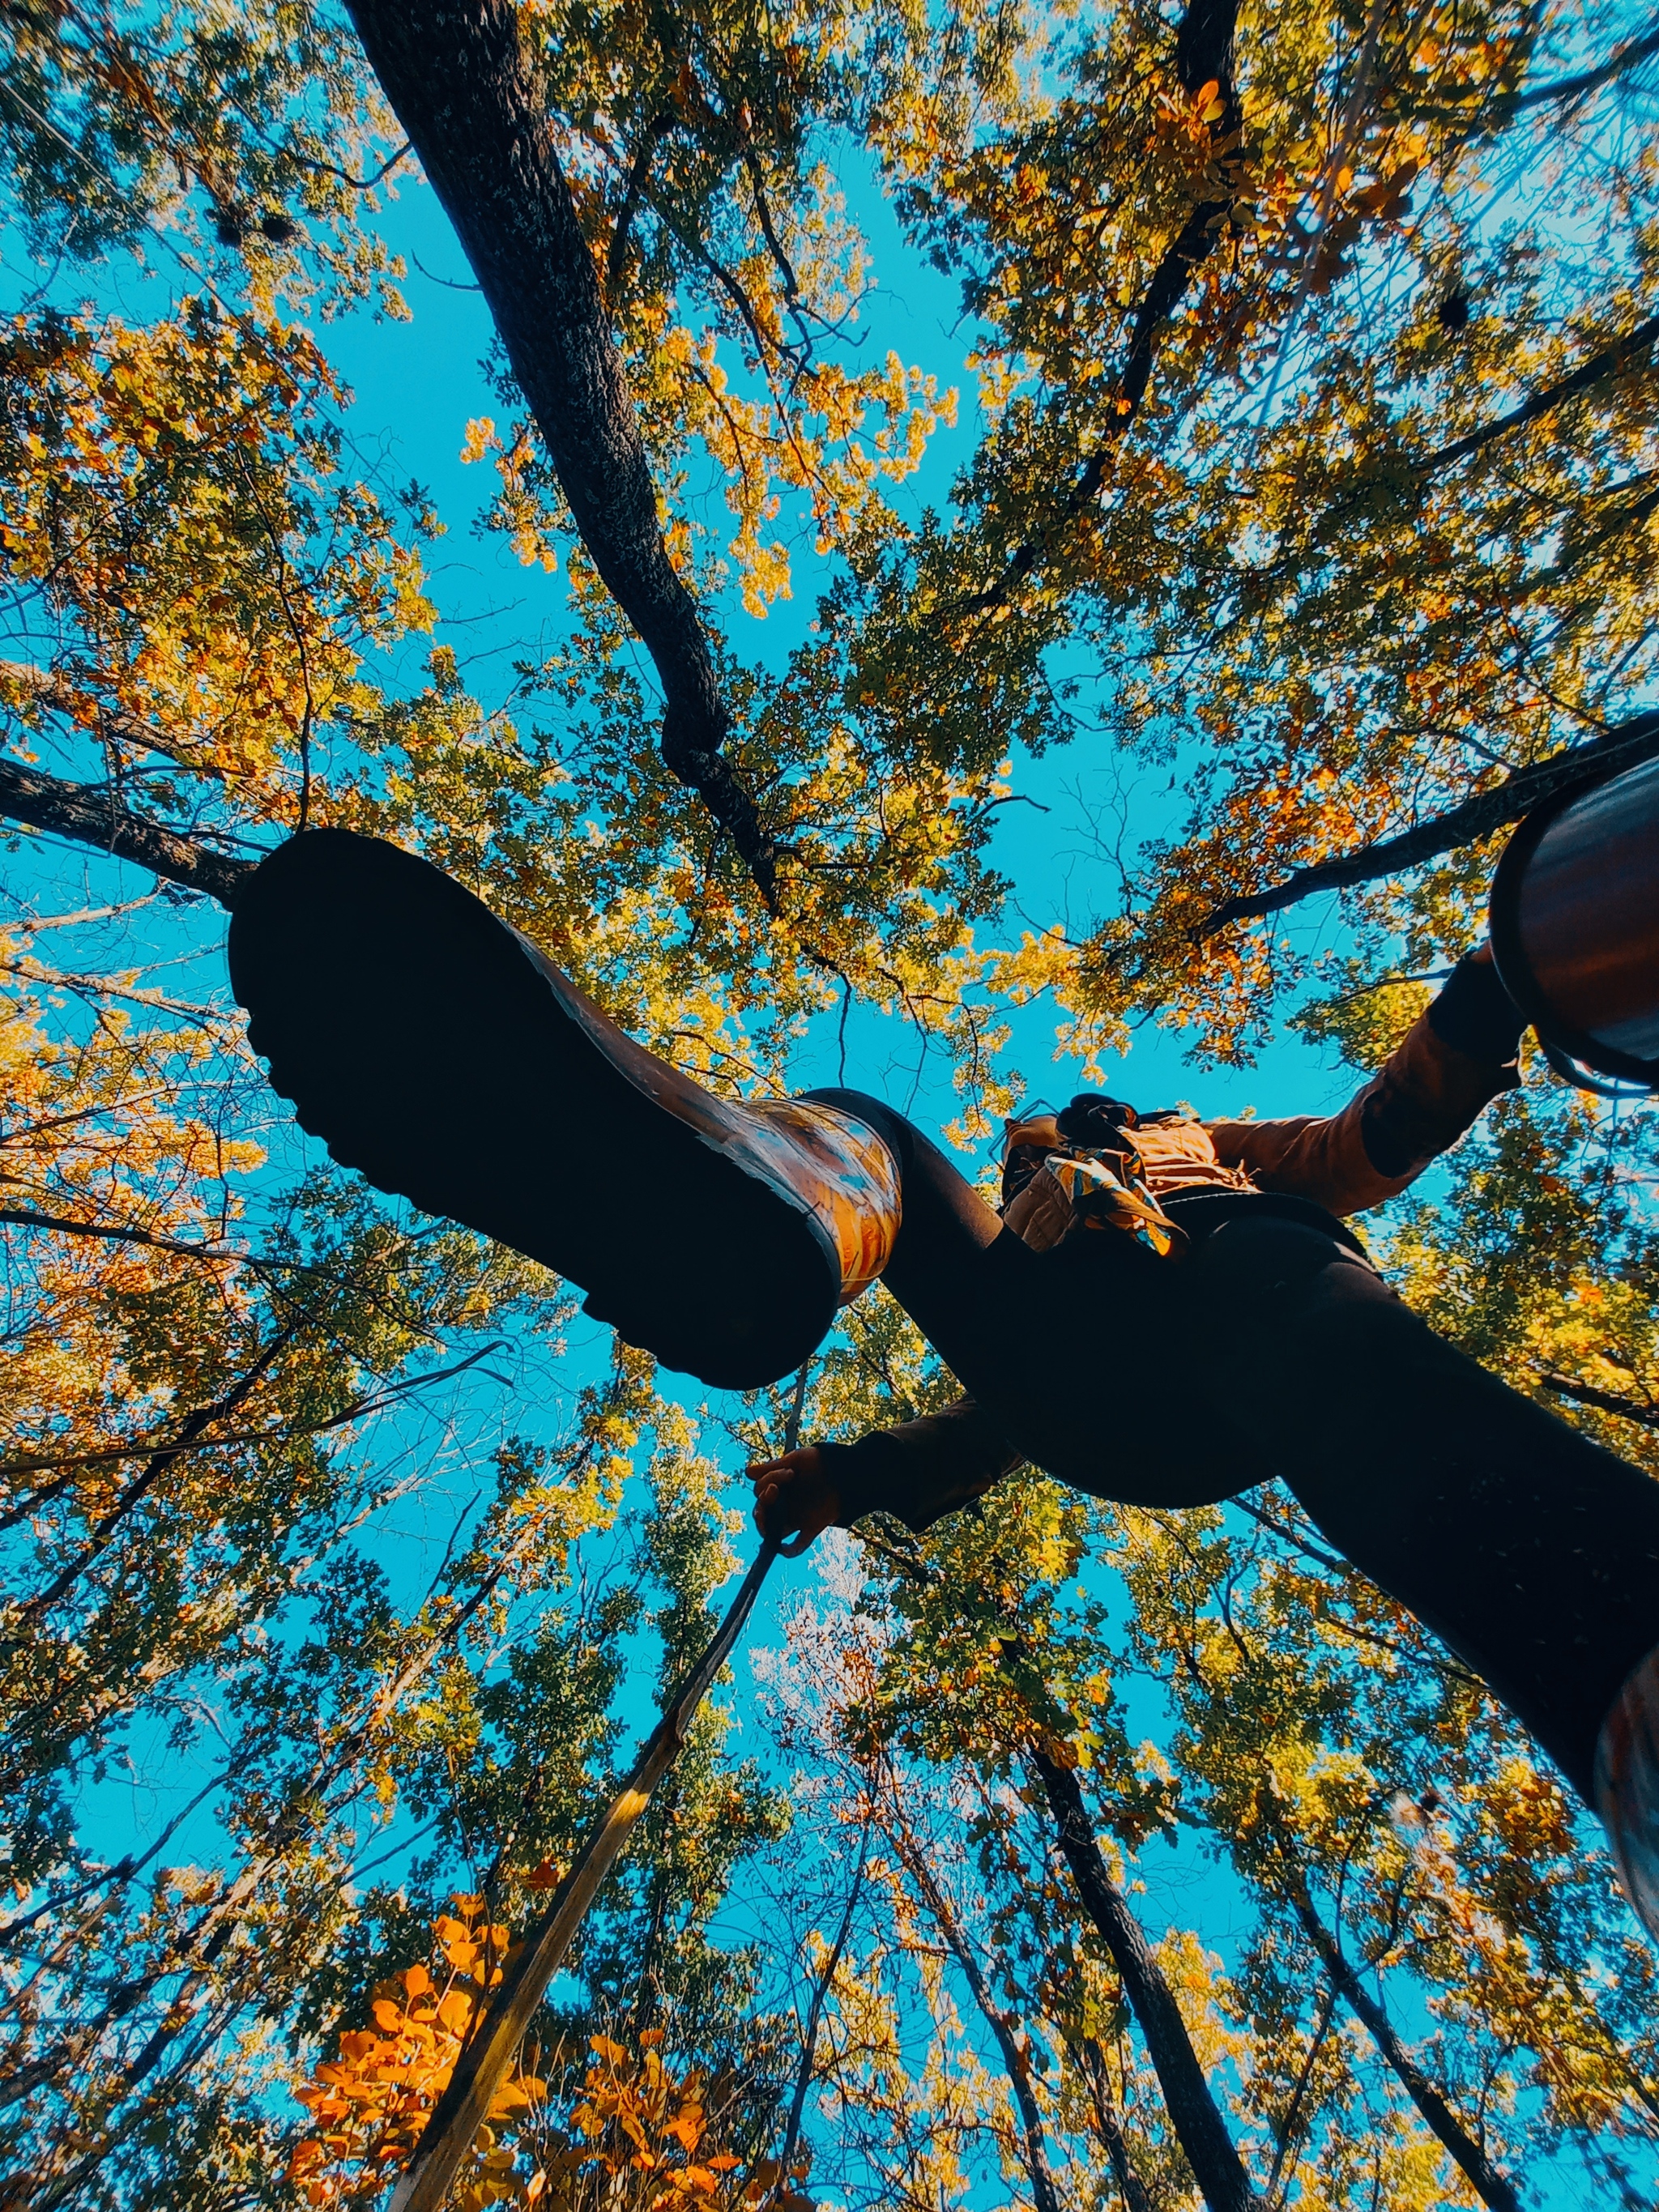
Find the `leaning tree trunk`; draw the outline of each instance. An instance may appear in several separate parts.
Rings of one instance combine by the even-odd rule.
[[[738,851],[769,903],[774,895],[775,850],[720,748],[728,725],[708,640],[693,599],[672,568],[659,524],[656,494],[621,360],[604,307],[598,272],[561,167],[533,60],[520,38],[519,9],[508,0],[348,0],[349,10],[378,77],[458,234],[544,441],[590,557],[653,655],[666,697],[661,750],[671,772],[700,795]]]
[[[1112,1957],[1146,2043],[1174,2130],[1210,2212],[1261,2212],[1261,2204],[1224,2121],[1170,1987],[1141,1928],[1105,1865],[1075,1774],[1034,1743],[1029,1754],[1053,1813],[1057,1841],[1074,1878],[1082,1901]]]
[[[1455,2114],[1442,2093],[1401,2040],[1380,2002],[1371,1996],[1342,1948],[1338,1933],[1327,1927],[1314,1905],[1302,1863],[1268,1789],[1262,1789],[1255,1798],[1262,1819],[1273,1838],[1279,1864],[1273,1887],[1288,1904],[1335,1990],[1367,2030],[1381,2054],[1436,2137],[1449,2154],[1481,2202],[1493,2212],[1522,2212],[1516,2185],[1494,2165]]]

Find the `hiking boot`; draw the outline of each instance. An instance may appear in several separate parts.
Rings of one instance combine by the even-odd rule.
[[[837,1307],[869,1284],[886,1263],[898,1225],[899,1170],[875,1132],[841,1109],[802,1101],[740,1104],[713,1095],[635,1043],[542,954],[458,883],[399,848],[338,829],[297,836],[264,860],[239,896],[229,930],[230,979],[275,1090],[293,1101],[300,1124],[376,1187],[507,1243],[584,1289],[586,1311],[666,1364],[720,1388],[757,1388],[799,1366],[830,1328]]]
[[[1654,1650],[1630,1674],[1603,1723],[1597,1746],[1594,1782],[1595,1798],[1625,1895],[1650,1934],[1659,1939],[1659,1650]]]

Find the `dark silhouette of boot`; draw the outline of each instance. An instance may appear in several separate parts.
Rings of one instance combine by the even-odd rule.
[[[881,1139],[848,1112],[809,1102],[740,1103],[715,1097],[635,1043],[528,941],[440,870],[390,844],[337,829],[299,836],[264,860],[239,896],[228,936],[231,981],[276,1090],[293,1101],[300,1123],[375,1186],[489,1235],[557,1271],[587,1292],[586,1310],[669,1364],[720,1387],[755,1388],[799,1367],[829,1328],[837,1306],[866,1285],[885,1263],[898,1224],[898,1170]]]

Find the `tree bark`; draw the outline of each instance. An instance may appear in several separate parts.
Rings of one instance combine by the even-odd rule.
[[[228,909],[256,863],[215,851],[191,837],[131,811],[106,790],[78,785],[6,759],[0,759],[0,815],[148,868],[159,876],[212,897]]]
[[[837,1969],[851,1932],[866,1871],[869,1826],[867,1821],[861,1838],[860,1856],[837,1932],[813,1989],[803,2031],[802,2049],[782,2138],[775,2157],[787,2174],[794,2157],[802,2128],[805,2102],[816,2068],[818,2036],[823,2014]]]
[[[1396,874],[1449,851],[1468,845],[1522,816],[1590,773],[1610,777],[1659,755],[1659,713],[1648,713],[1615,726],[1589,744],[1567,749],[1526,769],[1516,770],[1501,783],[1450,810],[1393,837],[1367,845],[1346,856],[1296,870],[1279,885],[1230,898],[1213,908],[1194,933],[1201,940],[1233,922],[1265,917],[1312,895]]]
[[[1059,1841],[1085,1909],[1110,1954],[1147,2046],[1175,2131],[1210,2212],[1261,2212],[1261,2204],[1226,2128],[1167,1981],[1129,1905],[1107,1870],[1074,1773],[1034,1744],[1030,1757],[1048,1798]]]
[[[700,794],[771,905],[775,897],[775,848],[720,748],[728,726],[708,638],[691,596],[673,570],[658,521],[657,498],[620,356],[611,333],[593,257],[581,233],[513,0],[348,0],[349,10],[377,76],[458,234],[544,441],[589,556],[651,653],[665,693],[662,754],[672,775]]]
[[[1454,465],[1494,441],[1547,416],[1573,398],[1621,371],[1639,355],[1651,352],[1659,336],[1659,317],[1656,315],[1608,345],[1556,384],[1540,391],[1513,410],[1412,465],[1418,474],[1426,476]]]
[[[1547,1372],[1540,1377],[1543,1388],[1553,1394],[1650,1429],[1659,1429],[1659,1407],[1607,1392],[1557,1372]]]
[[[1111,2090],[1104,2052],[1094,2038],[1085,2038],[1076,2048],[1076,2060],[1088,2083],[1096,2124],[1127,2212],[1157,2212],[1148,2193],[1131,2162],[1121,2119]]]

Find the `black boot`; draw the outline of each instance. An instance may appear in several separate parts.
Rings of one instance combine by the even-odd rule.
[[[897,1231],[899,1175],[889,1150],[868,1127],[839,1109],[802,1102],[738,1103],[714,1096],[635,1044],[537,950],[452,878],[394,846],[341,830],[299,836],[265,860],[240,894],[228,934],[232,988],[250,1015],[249,1037],[303,1126],[374,1185],[507,1243],[585,1289],[587,1311],[671,1365],[720,1387],[750,1388],[775,1380],[806,1358],[845,1302],[880,1272]]]

